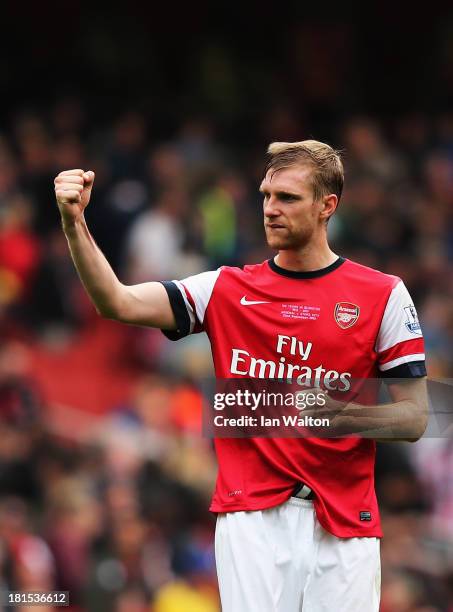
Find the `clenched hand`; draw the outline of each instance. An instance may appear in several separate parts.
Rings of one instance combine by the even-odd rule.
[[[83,217],[83,212],[89,202],[95,177],[94,172],[90,171],[86,172],[80,169],[62,171],[54,180],[55,188],[55,193],[58,206],[62,218],[63,226],[71,226]]]

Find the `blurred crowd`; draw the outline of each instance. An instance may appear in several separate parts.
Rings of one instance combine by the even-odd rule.
[[[219,610],[213,548],[214,518],[207,509],[217,469],[211,443],[199,432],[202,397],[197,382],[212,374],[208,344],[201,335],[171,344],[156,329],[124,328],[120,342],[106,353],[85,350],[82,365],[67,368],[54,395],[45,384],[56,373],[39,369],[43,351],[68,357],[91,335],[101,338],[110,331],[96,316],[81,287],[70,258],[53,195],[53,179],[62,169],[92,169],[96,174],[92,200],[85,214],[91,233],[124,283],[183,277],[223,265],[253,264],[271,256],[264,242],[259,184],[264,166],[266,145],[273,140],[298,140],[314,136],[344,150],[346,181],[342,202],[329,227],[333,249],[341,255],[401,277],[415,300],[425,337],[429,377],[438,380],[453,379],[453,114],[425,115],[413,113],[381,121],[357,114],[338,122],[321,137],[304,130],[294,109],[277,107],[255,126],[243,127],[243,138],[223,132],[209,116],[191,115],[164,138],[153,116],[131,110],[110,121],[94,123],[78,98],[64,98],[48,109],[20,111],[0,138],[0,558],[2,588],[70,590],[73,611],[158,612],[212,612]],[[384,527],[382,612],[451,612],[453,608],[453,444],[450,436],[437,437],[411,445],[389,444],[379,446],[376,473]],[[128,384],[115,400],[96,397],[101,409],[89,412],[94,399],[87,393],[69,400],[106,359],[114,359],[117,371],[127,373]]]

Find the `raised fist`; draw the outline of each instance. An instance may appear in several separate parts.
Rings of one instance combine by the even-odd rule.
[[[82,217],[84,209],[88,205],[95,176],[93,171],[84,172],[81,168],[62,172],[54,179],[56,200],[59,208],[63,223],[73,223]]]

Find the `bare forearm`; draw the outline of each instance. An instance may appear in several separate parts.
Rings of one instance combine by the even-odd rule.
[[[346,405],[337,418],[342,429],[344,433],[357,434],[380,441],[413,441],[420,438],[426,427],[426,409],[411,400],[402,400],[397,402],[388,404],[368,406],[351,403]]]
[[[98,313],[108,317],[115,317],[120,310],[122,285],[105,257],[95,242],[90,233],[83,217],[71,224],[63,225],[63,229],[67,239],[71,255],[79,276]]]
[[[89,202],[95,176],[93,171],[84,172],[81,168],[61,172],[54,180],[57,204],[61,215],[63,229],[67,238],[71,255],[80,278],[98,313],[105,317],[115,319],[129,324],[149,326],[172,330],[176,329],[176,320],[166,290],[160,282],[149,282],[128,286],[121,283],[91,235],[84,219],[84,211]]]

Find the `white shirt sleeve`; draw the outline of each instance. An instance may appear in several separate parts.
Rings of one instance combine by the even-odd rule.
[[[202,331],[207,308],[215,285],[221,272],[221,267],[218,270],[205,272],[192,276],[182,280],[166,281],[162,283],[167,291],[178,327],[177,331],[171,331],[163,330],[164,334],[170,339],[177,340],[190,334]]]
[[[424,362],[425,358],[423,337],[416,310],[409,293],[403,282],[399,281],[392,290],[387,303],[381,323],[375,347],[378,357],[378,366],[381,372],[388,372],[401,365],[416,362]]]

